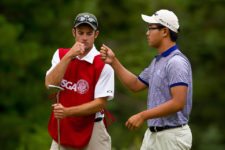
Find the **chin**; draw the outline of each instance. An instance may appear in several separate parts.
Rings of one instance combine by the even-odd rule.
[[[85,47],[85,51],[87,51],[92,50],[88,47]]]
[[[148,44],[151,48],[153,46],[152,43],[149,42]]]

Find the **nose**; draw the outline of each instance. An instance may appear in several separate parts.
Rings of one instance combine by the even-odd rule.
[[[147,30],[146,35],[147,37],[149,34],[149,30]]]
[[[87,41],[88,38],[86,37],[89,37],[85,34],[83,34],[82,37],[82,41]]]

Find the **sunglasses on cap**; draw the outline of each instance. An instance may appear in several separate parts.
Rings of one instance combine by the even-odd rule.
[[[97,20],[92,17],[93,16],[87,15],[80,15],[82,16],[78,16],[75,20],[74,25],[76,27],[81,24],[83,23],[87,23],[93,27],[93,28],[97,29],[98,25]]]

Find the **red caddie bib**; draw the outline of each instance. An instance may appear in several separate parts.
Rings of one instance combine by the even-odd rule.
[[[60,86],[66,90],[60,92],[59,98],[59,102],[66,107],[77,106],[94,100],[94,94],[95,86],[98,80],[104,66],[104,62],[101,60],[100,55],[96,55],[92,64],[86,61],[77,59],[72,60],[68,66]],[[95,114],[93,114],[88,116],[76,117],[73,116],[64,118],[60,120],[60,136],[61,144],[65,146],[77,148],[81,148],[85,147],[88,143],[91,137],[95,118]],[[56,142],[58,138],[57,129],[57,121],[52,112],[49,122],[48,129],[49,133]],[[69,51],[69,49],[59,48],[59,56],[61,60],[65,54]]]

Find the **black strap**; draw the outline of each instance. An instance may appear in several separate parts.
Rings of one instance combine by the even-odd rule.
[[[185,126],[187,124],[181,124],[183,125],[173,126],[165,126],[161,127],[155,126],[150,126],[149,129],[151,132],[159,132],[164,130],[176,128]]]
[[[97,118],[95,118],[94,122],[98,122],[104,119],[101,117]]]

